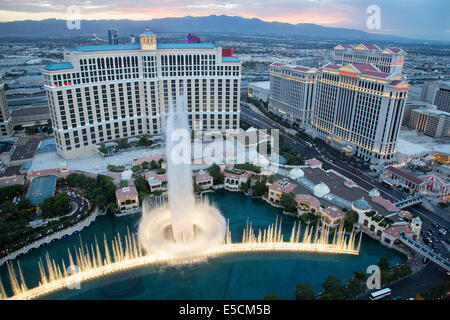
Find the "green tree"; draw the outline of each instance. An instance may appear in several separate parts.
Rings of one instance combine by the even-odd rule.
[[[389,268],[389,262],[387,257],[386,256],[382,256],[379,261],[378,266],[379,266],[381,270],[388,270]]]
[[[325,299],[337,300],[341,300],[345,298],[344,292],[343,291],[340,285],[340,280],[336,277],[332,275],[331,275],[326,278],[326,279],[322,285],[322,286],[325,290]]]
[[[121,140],[117,141],[117,149],[126,149],[130,147],[129,143],[128,143],[127,139],[119,139]]]
[[[252,195],[258,197],[262,196],[268,192],[268,187],[265,182],[261,181],[257,181],[254,185]]]
[[[141,166],[143,170],[145,170],[149,169],[150,165],[151,164],[147,161],[143,161],[145,162],[142,162]]]
[[[358,214],[352,210],[350,210],[345,213],[344,224],[344,226],[347,231],[351,231],[352,230],[354,225],[358,220]]]
[[[382,269],[380,273],[381,277],[381,283],[384,284],[388,283],[392,281],[392,276],[389,271],[385,270]]]
[[[98,149],[101,153],[106,154],[108,153],[108,148],[104,145],[106,144],[101,144],[99,148]]]
[[[141,165],[136,165],[132,167],[133,174],[134,173],[135,173],[141,170]]]
[[[155,160],[152,160],[150,164],[150,168],[152,169],[156,169],[160,168],[160,167]]]
[[[33,209],[33,205],[32,204],[29,200],[28,198],[22,198],[17,205],[18,209],[21,210],[31,210]]]
[[[42,216],[45,218],[51,218],[55,216],[54,207],[54,198],[52,197],[45,199],[43,202],[40,206],[40,208],[42,212]]]
[[[2,220],[5,220],[10,219],[15,220],[17,219],[18,209],[16,205],[11,201],[4,201],[0,206]]]
[[[360,280],[361,281],[366,281],[367,277],[366,273],[365,273],[362,271],[356,271],[355,270],[354,275],[355,278]]]
[[[121,180],[119,183],[119,187],[122,188],[123,188],[128,186],[128,182],[125,180]]]
[[[346,289],[346,294],[347,298],[352,298],[363,292],[364,288],[364,286],[360,279],[354,278],[353,278],[348,281]]]
[[[207,170],[209,174],[213,177],[213,181],[214,185],[224,184],[224,176],[220,169],[220,166],[216,164],[212,164]]]
[[[71,209],[71,200],[67,194],[65,193],[60,193],[54,197],[54,208],[56,215],[61,216],[69,213]]]
[[[278,296],[274,293],[269,293],[268,295],[264,297],[264,300],[279,300]]]
[[[314,293],[311,287],[308,283],[303,282],[299,282],[296,286],[295,297],[296,300],[314,300]]]
[[[281,196],[280,201],[280,205],[282,205],[286,212],[296,212],[296,203],[294,199],[294,194],[290,193],[292,194],[283,193]]]
[[[140,146],[151,146],[153,143],[153,141],[148,139],[145,135],[141,137],[138,141],[137,145]]]

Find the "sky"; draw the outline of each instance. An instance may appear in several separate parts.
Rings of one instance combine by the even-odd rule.
[[[258,18],[265,21],[275,21],[291,23],[313,23],[325,26],[351,28],[371,32],[394,35],[411,38],[450,41],[450,0],[444,0],[49,0],[48,0],[0,0],[0,22],[23,20],[40,20],[49,18],[70,19],[70,6],[78,6],[81,20],[114,19],[148,20],[156,18],[192,16],[206,16],[211,14],[237,16],[248,18]],[[374,11],[366,12],[371,5],[379,7],[379,19],[373,20]],[[367,20],[372,18],[372,22],[376,21],[379,28],[373,29],[374,24],[368,26]]]

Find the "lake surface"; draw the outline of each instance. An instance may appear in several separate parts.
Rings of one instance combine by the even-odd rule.
[[[321,286],[326,277],[332,274],[344,282],[352,277],[354,271],[361,270],[365,271],[369,265],[378,263],[380,257],[387,256],[392,265],[406,261],[405,256],[380,244],[367,236],[363,236],[361,250],[359,256],[306,253],[267,253],[230,255],[213,258],[203,263],[174,267],[166,266],[150,266],[135,270],[118,273],[81,284],[81,289],[66,289],[44,297],[46,299],[261,299],[269,293],[274,292],[282,299],[294,299],[295,285],[301,281],[309,283],[316,295],[323,290]],[[96,221],[78,234],[54,242],[26,254],[17,259],[20,263],[28,288],[36,286],[40,277],[37,261],[47,253],[59,263],[63,258],[68,266],[67,249],[80,246],[80,240],[85,244],[93,243],[96,237],[102,244],[104,235],[109,241],[118,233],[124,237],[128,229],[132,234],[136,232],[141,215],[116,218],[108,215],[99,217]],[[217,206],[225,218],[229,220],[233,241],[240,241],[247,221],[251,222],[255,229],[263,228],[275,222],[277,216],[283,219],[283,233],[288,240],[294,222],[299,219],[281,214],[281,209],[272,207],[262,200],[249,198],[240,193],[233,193],[225,191],[217,191],[209,195],[210,201]],[[0,267],[0,275],[5,289],[9,292],[9,279],[6,266]]]

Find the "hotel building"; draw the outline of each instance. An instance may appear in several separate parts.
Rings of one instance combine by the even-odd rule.
[[[436,81],[434,82],[427,82],[423,85],[422,94],[422,99],[432,104],[437,106],[437,110],[446,112],[450,112],[450,81],[444,82],[446,81]]]
[[[229,55],[230,50],[224,50],[211,44],[203,43],[181,44],[158,44],[154,33],[148,30],[140,36],[139,43],[77,47],[64,52],[65,62],[50,64],[42,70],[44,77],[58,154],[65,158],[73,157],[88,151],[95,150],[96,145],[110,141],[144,135],[159,135],[164,130],[169,101],[183,95],[191,127],[198,130],[222,130],[239,128],[241,60]]]
[[[383,73],[373,65],[367,64],[351,64],[343,66],[328,64],[321,68],[317,73],[313,106],[312,127],[314,135],[326,141],[332,146],[347,153],[359,156],[365,160],[375,164],[391,160],[395,153],[398,134],[401,126],[408,86],[406,82],[402,80],[400,74]]]
[[[287,65],[279,63],[272,63],[270,66],[270,87],[269,110],[274,113],[279,115],[292,122],[296,122],[302,126],[310,122],[312,114],[312,108],[313,92],[317,69],[295,65]]]
[[[0,137],[5,137],[10,135],[12,130],[12,123],[10,113],[7,102],[4,86],[3,81],[1,75],[0,76]]]
[[[438,110],[432,109],[415,109],[411,111],[410,120],[408,125],[409,127],[425,134],[434,138],[446,137],[450,136],[450,113]]]
[[[406,54],[402,49],[396,48],[386,48],[382,49],[374,44],[359,44],[355,46],[346,44],[340,44],[334,47],[334,64],[341,65],[351,64],[355,63],[360,64],[371,64],[378,68],[381,72],[388,73],[396,73],[400,74],[402,71],[404,62],[404,58]]]

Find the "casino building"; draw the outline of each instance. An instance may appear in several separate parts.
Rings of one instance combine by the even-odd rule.
[[[269,104],[269,110],[307,130],[312,136],[320,138],[335,148],[350,155],[355,155],[374,164],[383,163],[392,159],[396,151],[397,138],[401,125],[409,85],[403,79],[401,74],[405,52],[397,48],[388,48],[382,49],[372,44],[360,44],[355,46],[351,45],[337,45],[334,49],[334,62],[318,68],[272,63],[270,67],[271,74]]]
[[[160,135],[165,127],[165,117],[171,99],[177,100],[180,95],[184,96],[191,128],[198,130],[222,130],[239,128],[241,63],[239,59],[232,56],[232,51],[204,43],[168,44],[158,44],[155,34],[147,29],[140,37],[140,42],[128,44],[85,46],[76,47],[64,52],[64,62],[50,64],[42,70],[50,108],[50,114],[54,130],[58,154],[65,158],[70,158],[94,150],[96,145],[115,140],[145,135]]]
[[[10,135],[12,130],[12,124],[11,117],[7,102],[3,81],[1,75],[0,76],[0,137],[6,137]]]

